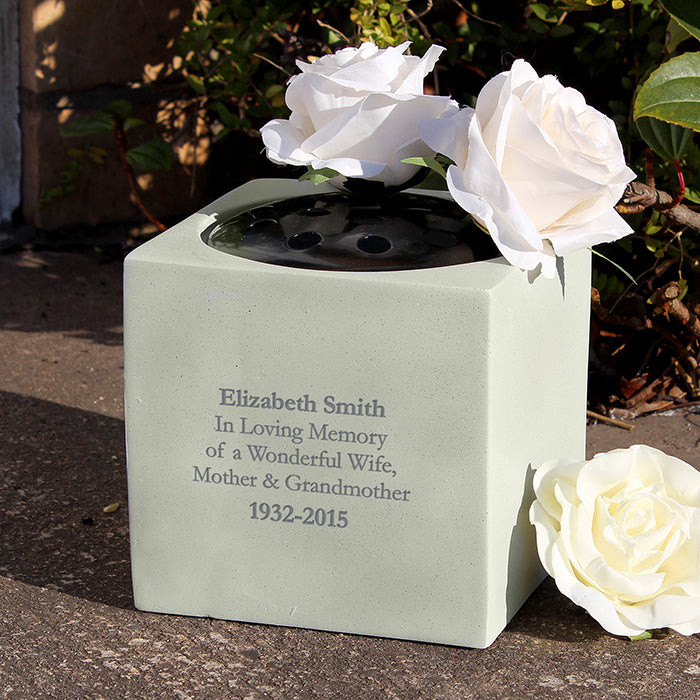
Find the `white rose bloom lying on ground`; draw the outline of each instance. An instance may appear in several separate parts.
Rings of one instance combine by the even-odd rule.
[[[598,243],[614,241],[633,231],[613,208],[623,194],[626,184],[636,177],[626,165],[622,147],[613,121],[585,103],[584,97],[573,88],[564,88],[552,74],[541,77],[524,60],[516,60],[510,71],[499,74],[487,83],[478,96],[475,110],[466,108],[447,119],[424,121],[419,126],[420,134],[429,146],[454,161],[447,174],[448,187],[454,199],[490,233],[503,256],[512,264],[524,270],[534,270],[541,266],[542,275],[554,277],[557,257]]]
[[[548,461],[536,470],[534,478],[535,499],[529,516],[536,529],[538,551],[544,568],[555,580],[560,591],[591,614],[611,634],[635,636],[654,628],[669,627],[684,635],[700,632],[700,473],[689,464],[651,447],[637,445],[630,448],[599,454],[589,461],[576,462],[561,460]]]
[[[418,137],[417,122],[427,118],[438,118],[458,111],[458,105],[449,98],[423,94],[423,82],[445,48],[433,45],[422,58],[403,55],[411,42],[383,49],[368,41],[357,48],[346,48],[308,63],[296,62],[302,73],[290,79],[285,98],[292,113],[288,120],[276,119],[267,123],[261,131],[268,158],[276,163],[311,167],[316,170],[329,168],[347,177],[381,181],[387,185],[398,185],[408,181],[420,167],[400,162],[405,158],[434,156],[434,152]]]

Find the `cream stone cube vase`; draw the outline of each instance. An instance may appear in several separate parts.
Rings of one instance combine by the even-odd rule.
[[[132,570],[135,602],[138,609],[478,647],[489,646],[543,577],[528,516],[531,468],[552,457],[584,458],[590,255],[585,251],[565,258],[559,279],[532,278],[494,255],[477,230],[471,242],[442,209],[452,202],[413,193],[390,213],[366,198],[329,198],[330,188],[285,180],[259,180],[239,188],[131,253],[125,264],[125,331],[126,413]]]

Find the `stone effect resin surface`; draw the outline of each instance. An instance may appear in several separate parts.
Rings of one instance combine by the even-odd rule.
[[[331,191],[292,181],[268,180],[248,183],[131,253],[125,263],[125,353],[129,502],[135,604],[139,609],[481,647],[489,645],[543,577],[528,516],[532,466],[555,456],[584,457],[590,257],[587,251],[565,258],[560,280],[535,279],[497,259],[422,269],[353,272],[287,267],[223,253],[202,241],[218,224],[270,201]]]

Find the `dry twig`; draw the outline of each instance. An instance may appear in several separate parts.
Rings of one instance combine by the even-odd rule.
[[[628,184],[620,202],[615,209],[622,214],[629,214],[638,213],[649,207],[662,212],[670,219],[676,223],[700,231],[700,213],[683,204],[672,206],[674,202],[674,197],[647,184],[637,181]]]
[[[652,298],[653,303],[665,313],[671,315],[688,329],[688,331],[700,339],[700,318],[683,303],[680,298],[682,290],[679,284],[675,281],[671,281],[660,288],[653,293]]]
[[[611,418],[607,416],[588,410],[587,412],[587,416],[592,419],[596,420],[602,423],[621,428],[627,430],[633,430],[635,426],[633,424]]]

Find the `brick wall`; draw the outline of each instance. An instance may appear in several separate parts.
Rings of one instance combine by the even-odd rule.
[[[179,109],[175,89],[164,68],[174,52],[173,43],[192,12],[193,0],[19,0],[21,60],[22,196],[24,217],[40,228],[47,229],[143,218],[132,199],[111,135],[64,139],[58,131],[70,119],[106,105],[113,100],[126,97],[135,103],[137,113],[151,125],[129,133],[132,144],[147,139],[168,128],[166,117]],[[160,216],[187,214],[199,205],[205,177],[192,178],[193,159],[206,160],[207,142],[196,144],[185,133],[176,144],[179,161],[173,171],[140,177],[146,203]],[[78,158],[81,170],[75,192],[40,206],[41,196],[61,183],[62,174],[70,163],[69,151],[84,151],[91,145],[106,149],[109,155],[103,164],[97,164],[84,157]],[[182,114],[177,123],[168,125],[174,130],[182,126]]]

